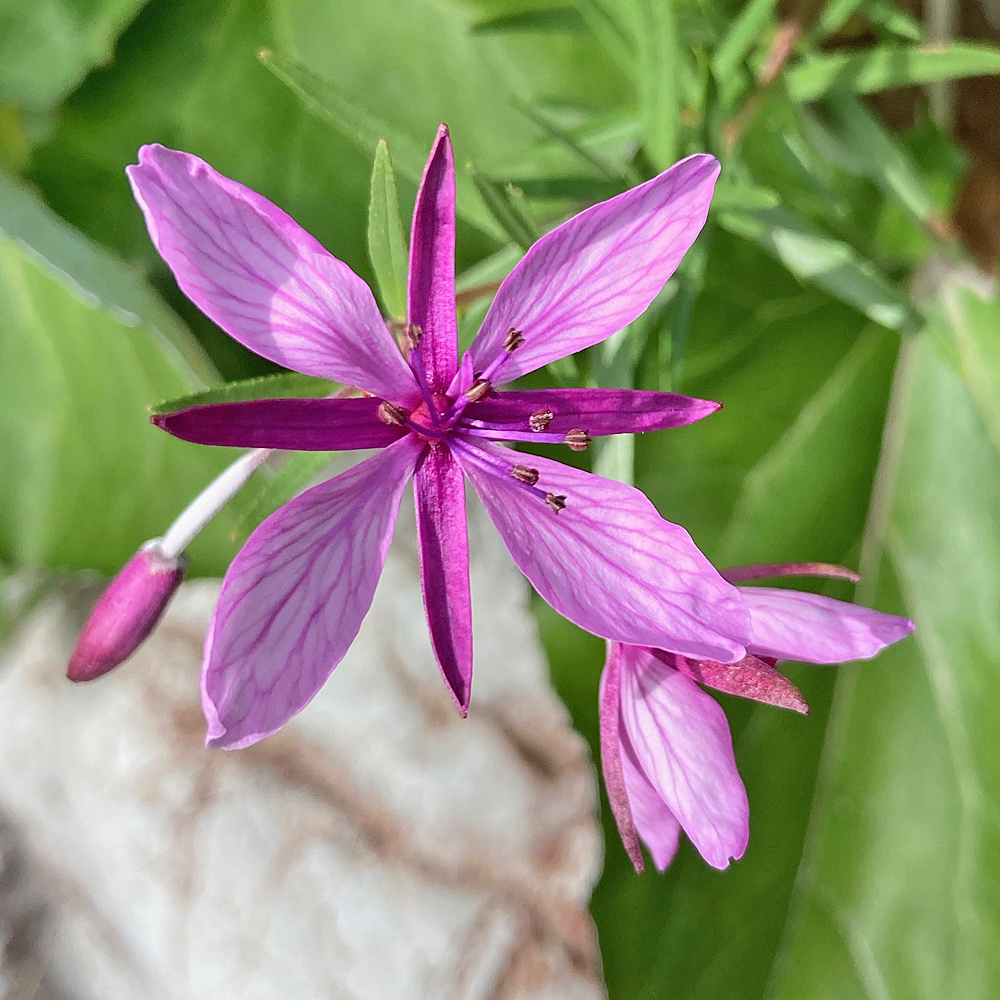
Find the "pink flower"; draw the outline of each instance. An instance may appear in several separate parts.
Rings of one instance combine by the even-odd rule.
[[[909,634],[914,624],[909,620],[814,594],[785,589],[749,587],[739,589],[751,616],[753,634],[744,659],[731,663],[696,660],[658,649],[610,642],[600,690],[601,761],[609,800],[625,848],[638,873],[644,866],[639,840],[646,844],[659,871],[666,869],[675,854],[682,828],[708,864],[721,869],[744,854],[749,838],[749,802],[736,766],[728,723],[721,707],[698,684],[807,714],[809,709],[795,686],[774,668],[778,659],[827,664],[867,658]],[[780,575],[815,575],[857,577],[848,570],[819,564],[790,564],[738,568],[722,574],[733,581]]]
[[[424,598],[434,653],[461,712],[466,712],[471,691],[472,641],[464,478],[468,477],[524,574],[555,609],[584,628],[610,639],[726,662],[742,658],[750,621],[736,590],[714,570],[681,527],[667,523],[638,490],[554,462],[511,452],[496,441],[562,442],[581,448],[592,435],[653,430],[686,424],[714,412],[716,404],[673,394],[599,389],[496,391],[502,384],[604,339],[640,315],[675,269],[704,223],[719,166],[710,155],[692,155],[655,179],[580,214],[538,241],[504,281],[470,350],[458,357],[454,275],[455,207],[453,157],[447,129],[441,127],[425,170],[414,210],[408,292],[410,358],[401,355],[366,284],[277,207],[189,154],[146,146],[128,174],[153,240],[188,297],[235,339],[278,364],[357,387],[370,395],[347,399],[281,399],[200,406],[153,419],[176,436],[205,444],[305,450],[382,449],[341,475],[308,491],[265,520],[228,570],[206,643],[202,688],[210,746],[243,747],[276,731],[311,700],[352,643],[373,598],[406,484],[413,476]]]

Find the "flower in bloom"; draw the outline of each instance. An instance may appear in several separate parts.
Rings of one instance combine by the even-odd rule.
[[[600,730],[602,766],[608,797],[624,846],[638,873],[644,868],[639,840],[646,844],[658,869],[663,871],[674,857],[682,828],[706,861],[720,870],[743,855],[749,839],[749,802],[736,765],[727,718],[721,707],[700,685],[808,714],[808,707],[793,684],[774,667],[781,658],[824,664],[869,658],[913,631],[912,621],[811,593],[763,587],[740,587],[740,592],[750,613],[753,633],[745,658],[735,663],[696,659],[650,647],[610,642],[600,688]],[[722,574],[733,581],[780,575],[856,576],[840,568],[812,563],[735,568]]]
[[[108,672],[127,658],[145,639],[155,626],[184,576],[186,561],[183,556],[171,556],[163,550],[158,539],[145,544],[120,571],[99,599],[79,636],[70,658],[67,674],[70,680],[80,682],[94,679]]]
[[[128,174],[153,240],[186,295],[236,340],[280,365],[357,387],[366,395],[347,399],[279,399],[198,406],[153,419],[178,437],[205,444],[303,450],[380,449],[376,454],[283,506],[254,532],[227,572],[206,642],[202,689],[210,745],[240,748],[274,732],[310,701],[349,648],[372,601],[407,481],[414,477],[422,585],[433,650],[459,709],[466,712],[471,690],[472,638],[464,479],[468,477],[522,571],[552,607],[585,629],[613,640],[729,663],[744,656],[750,621],[737,590],[721,578],[681,528],[662,519],[642,493],[626,485],[500,446],[499,441],[562,442],[581,449],[592,435],[647,431],[687,424],[716,410],[715,404],[674,394],[603,389],[496,391],[504,383],[605,339],[644,312],[704,225],[719,165],[710,155],[693,155],[646,183],[583,212],[539,240],[503,282],[470,349],[459,359],[454,281],[455,201],[453,157],[447,129],[441,126],[425,170],[414,209],[408,284],[408,358],[399,351],[366,284],[276,206],[192,156],[156,145],[144,147]]]

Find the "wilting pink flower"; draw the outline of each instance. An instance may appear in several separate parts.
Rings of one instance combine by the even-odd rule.
[[[113,579],[94,607],[79,636],[70,658],[67,675],[70,680],[78,682],[92,680],[106,673],[125,660],[144,640],[155,626],[184,576],[186,558],[167,555],[155,540],[142,547]]]
[[[455,201],[452,149],[446,128],[441,127],[425,170],[414,210],[408,294],[410,357],[403,359],[366,285],[277,207],[188,154],[147,145],[128,174],[154,242],[187,295],[212,319],[248,348],[287,367],[353,385],[370,395],[351,399],[281,399],[200,406],[154,419],[160,426],[185,439],[214,445],[313,450],[381,448],[378,454],[299,496],[265,521],[251,537],[226,574],[206,644],[202,686],[209,745],[241,747],[272,733],[310,701],[350,646],[373,599],[406,483],[414,475],[422,585],[432,644],[446,681],[463,714],[470,702],[472,635],[463,473],[470,479],[522,571],[555,609],[584,628],[610,639],[726,661],[742,658],[750,622],[737,591],[711,567],[683,529],[662,519],[644,496],[632,487],[501,447],[496,441],[562,442],[583,448],[590,436],[682,426],[715,411],[716,404],[668,393],[591,389],[496,392],[500,385],[604,339],[640,315],[675,269],[704,223],[719,165],[708,155],[693,156],[631,191],[581,213],[537,242],[502,284],[472,346],[459,360],[454,281]]]
[[[600,688],[600,724],[602,765],[608,796],[624,846],[638,873],[644,868],[640,839],[649,849],[657,868],[664,870],[675,855],[682,828],[708,864],[721,869],[743,855],[749,839],[749,803],[736,765],[728,723],[722,708],[698,684],[807,714],[808,708],[797,688],[774,667],[779,659],[825,664],[868,658],[910,633],[914,624],[909,620],[815,594],[786,589],[739,587],[751,616],[753,634],[744,659],[731,663],[696,660],[658,649],[611,642]],[[733,581],[780,575],[856,576],[843,569],[814,563],[739,568],[722,574]]]

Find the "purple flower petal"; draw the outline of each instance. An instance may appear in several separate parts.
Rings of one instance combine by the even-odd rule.
[[[484,369],[498,356],[510,328],[518,329],[525,338],[497,381],[510,381],[549,362],[600,342],[641,315],[672,274],[704,225],[719,167],[712,155],[697,154],[680,162],[652,180],[580,213],[536,242],[502,284],[471,348],[477,372]]]
[[[452,149],[447,126],[441,125],[425,168],[417,195],[412,222],[408,292],[408,321],[422,330],[418,353],[419,361],[423,364],[428,385],[432,391],[444,392],[456,373],[458,359],[455,287],[455,181]]]
[[[415,473],[415,498],[423,596],[433,648],[445,680],[463,716],[467,713],[471,691],[473,642],[464,477],[461,468],[446,445],[428,447]]]
[[[504,391],[470,404],[465,411],[463,420],[496,429],[504,434],[504,439],[531,440],[540,433],[564,434],[581,428],[593,436],[624,433],[638,433],[682,426],[704,418],[719,409],[720,404],[675,393],[603,388],[571,388],[521,391]]]
[[[372,293],[362,280],[282,211],[260,195],[222,175],[195,156],[154,144],[141,147],[138,165],[127,167],[127,174],[157,250],[172,270],[181,289],[201,310],[238,341],[259,354],[289,368],[339,381],[405,405],[420,399],[413,377],[380,315]]]
[[[621,760],[625,786],[635,824],[642,842],[647,846],[659,871],[664,871],[674,858],[679,845],[681,825],[639,766],[636,755],[626,733],[621,729]]]
[[[202,679],[202,702],[208,724],[207,745],[233,749],[247,746],[275,732],[311,700],[350,647],[371,604],[395,525],[401,495],[419,457],[421,444],[410,435],[336,477],[303,493],[265,520],[252,535],[227,571],[207,638]]]
[[[646,778],[704,858],[713,868],[727,868],[731,857],[738,860],[744,852],[749,838],[749,807],[746,793],[736,766],[728,723],[722,708],[693,681],[657,660],[646,650],[630,647],[623,652],[621,704],[625,755]],[[634,800],[630,798],[640,835],[646,840],[646,833]]]
[[[617,643],[608,643],[607,660],[599,683],[599,717],[601,764],[608,799],[623,845],[638,874],[644,870],[644,862],[634,821],[632,815],[623,767],[620,731],[620,702],[622,645]]]
[[[910,620],[816,594],[786,589],[741,586],[740,592],[751,616],[753,637],[747,649],[756,655],[818,663],[833,663],[873,657],[886,646],[902,639],[912,631],[914,626]]]
[[[203,405],[152,416],[152,422],[176,437],[199,444],[238,447],[312,451],[368,449],[386,446],[408,433],[404,427],[384,423],[377,415],[381,402],[377,397],[342,399],[280,398]]]
[[[750,655],[735,663],[723,664],[708,660],[699,661],[658,650],[649,650],[661,662],[704,685],[727,693],[795,711],[805,715],[809,715],[809,708],[796,686],[770,664],[757,657]]]
[[[723,581],[683,528],[665,521],[643,494],[635,488],[535,456],[522,455],[492,444],[477,442],[474,446],[501,467],[519,460],[540,474],[531,493],[516,479],[471,460],[464,449],[457,456],[517,563],[536,589],[561,614],[592,633],[617,641],[660,648],[724,662],[742,659],[749,636],[749,620],[737,590]],[[535,495],[540,491],[556,498],[565,496],[565,508],[557,513]]]

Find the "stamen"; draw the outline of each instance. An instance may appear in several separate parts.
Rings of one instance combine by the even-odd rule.
[[[469,402],[475,402],[485,398],[492,392],[492,386],[490,382],[480,378],[475,380],[472,385],[465,393],[465,399]]]
[[[512,326],[507,333],[503,345],[503,350],[509,354],[514,352],[518,348],[524,344],[525,339],[522,333]]]
[[[586,451],[591,442],[591,438],[587,431],[582,429],[573,429],[566,434],[564,440],[571,450],[578,452]]]
[[[523,466],[516,466],[512,463],[507,462],[497,456],[478,447],[457,435],[452,435],[449,441],[449,446],[461,452],[470,461],[492,475],[514,481],[518,487],[527,491],[539,499],[546,502],[551,495],[537,486],[521,473],[514,471],[520,469],[527,473],[534,473],[537,482],[537,471]]]
[[[380,420],[388,425],[395,426],[404,426],[408,417],[407,411],[396,404],[386,401],[380,404],[377,410],[377,414]]]
[[[565,495],[556,495],[549,492],[545,497],[545,501],[553,510],[557,514],[566,507],[566,501],[567,499]]]
[[[533,486],[538,482],[539,476],[539,470],[522,465],[515,465],[511,471],[511,475],[520,482]]]
[[[411,351],[416,349],[420,344],[423,334],[422,327],[417,324],[407,323],[403,330],[403,335],[406,343]]]
[[[534,432],[542,432],[548,429],[554,417],[553,412],[549,409],[545,408],[536,411],[529,416],[529,427]]]

